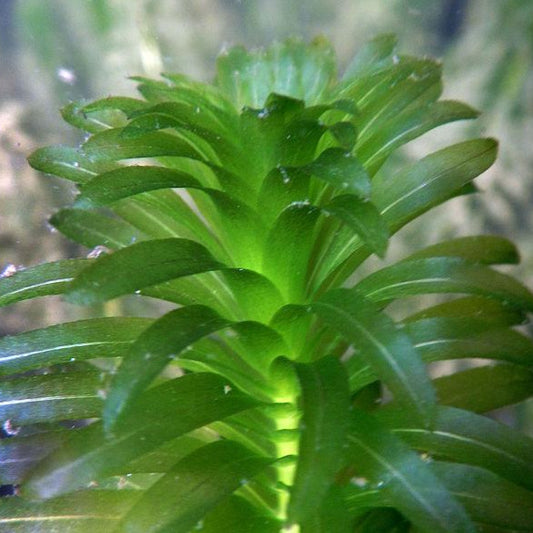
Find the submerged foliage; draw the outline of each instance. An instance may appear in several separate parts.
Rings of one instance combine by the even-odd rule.
[[[30,267],[0,280],[1,305],[58,293],[74,304],[97,304],[132,293],[172,303],[174,308],[159,318],[102,316],[22,333],[0,339],[1,412],[7,437],[0,443],[1,483],[16,485],[20,494],[1,501],[0,524],[12,531],[243,532],[453,532],[533,530],[533,444],[530,438],[483,415],[488,411],[529,398],[533,383],[533,343],[516,329],[533,309],[533,296],[524,286],[492,266],[518,262],[517,251],[505,238],[491,236],[466,237],[438,243],[358,278],[352,276],[370,255],[384,256],[391,236],[410,221],[449,198],[476,191],[471,181],[491,165],[498,150],[494,139],[469,139],[431,154],[400,171],[385,162],[401,145],[446,122],[475,118],[477,113],[460,102],[441,100],[441,68],[436,61],[396,55],[394,39],[387,35],[365,45],[339,80],[332,51],[323,39],[307,45],[295,40],[253,53],[237,47],[219,58],[215,83],[207,86],[173,74],[160,81],[137,78],[143,99],[111,97],[88,104],[72,103],[63,110],[64,119],[90,135],[78,149],[62,146],[39,149],[29,160],[34,167],[77,183],[80,193],[73,205],[56,213],[50,222],[68,237],[103,254]],[[494,362],[433,379],[427,368],[436,361],[476,357]],[[429,294],[452,296],[419,312],[389,313],[392,302]]]

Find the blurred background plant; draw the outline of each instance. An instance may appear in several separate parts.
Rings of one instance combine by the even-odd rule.
[[[325,34],[334,45],[343,66],[363,42],[380,33],[397,33],[403,51],[433,55],[444,60],[446,96],[467,102],[484,112],[471,133],[496,136],[501,142],[499,162],[479,182],[487,194],[454,200],[405,230],[399,246],[389,254],[397,258],[414,242],[421,245],[455,236],[487,232],[504,234],[516,241],[524,258],[519,275],[531,286],[533,279],[532,201],[533,153],[528,145],[533,136],[533,3],[529,0],[356,0],[71,0],[1,0],[0,5],[0,268],[8,273],[17,267],[80,254],[75,246],[50,231],[45,219],[73,193],[55,180],[38,178],[24,160],[35,147],[63,142],[72,145],[77,134],[63,122],[58,110],[72,100],[92,99],[112,94],[134,95],[136,85],[127,79],[131,75],[157,76],[161,72],[181,72],[202,80],[211,78],[216,57],[221,50],[238,43],[258,47],[294,34],[310,39],[317,34]],[[79,317],[88,311],[68,306],[54,298],[41,303],[19,304],[0,315],[0,334],[9,334]],[[420,156],[449,143],[463,125],[449,125],[408,146],[402,157]],[[520,418],[513,422],[531,427],[531,402],[512,416]]]

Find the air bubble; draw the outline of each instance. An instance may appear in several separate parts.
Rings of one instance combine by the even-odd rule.
[[[257,113],[258,118],[263,119],[268,117],[269,115],[269,110],[266,108],[265,108],[261,110]]]
[[[281,166],[279,167],[278,167],[280,174],[281,174],[283,183],[286,184],[290,183],[291,179],[288,173],[286,168]]]
[[[59,67],[56,72],[57,78],[62,82],[69,85],[74,85],[77,80],[77,76],[73,70],[65,67]]]
[[[86,257],[89,259],[95,259],[99,257],[103,254],[107,254],[111,251],[107,247],[102,245],[98,245],[89,252]]]
[[[364,477],[355,476],[357,477],[353,477],[350,479],[350,483],[361,488],[367,487],[368,483],[368,479]]]
[[[10,277],[15,274],[19,270],[14,264],[10,263],[4,267],[0,274],[0,278],[5,278]]]
[[[12,424],[10,419],[7,419],[2,425],[2,429],[5,435],[8,437],[16,436],[19,432],[21,428],[14,428]]]

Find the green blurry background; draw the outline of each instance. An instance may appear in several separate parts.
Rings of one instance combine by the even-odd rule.
[[[533,287],[533,240],[529,234],[533,225],[533,151],[530,147],[533,137],[533,0],[0,0],[0,270],[86,253],[51,231],[45,220],[75,193],[59,180],[35,175],[24,159],[36,147],[54,143],[79,144],[79,133],[62,122],[59,109],[72,100],[91,99],[112,94],[135,95],[135,84],[127,79],[133,75],[157,76],[161,72],[180,71],[202,80],[209,80],[214,71],[215,59],[220,51],[235,44],[259,46],[291,36],[310,38],[321,33],[334,43],[342,69],[363,41],[383,32],[398,34],[400,52],[436,56],[444,61],[445,97],[466,101],[484,113],[475,124],[446,126],[409,145],[397,160],[418,157],[469,135],[493,135],[501,141],[499,162],[477,182],[484,194],[452,201],[403,231],[389,256],[399,256],[409,247],[421,245],[447,237],[486,232],[508,235],[519,245],[524,261],[514,272]],[[42,302],[21,303],[0,314],[0,336],[65,320],[73,320],[93,311],[64,305],[59,299],[50,298]],[[514,422],[531,427],[532,402],[513,412]],[[132,312],[142,304],[131,300],[121,311]],[[114,302],[98,312],[114,312]],[[151,313],[143,302],[143,314]]]

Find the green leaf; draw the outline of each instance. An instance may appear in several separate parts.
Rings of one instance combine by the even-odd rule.
[[[123,361],[117,373],[113,378],[104,411],[104,418],[106,429],[110,429],[115,423],[117,417],[124,409],[168,364],[172,358],[179,357],[181,351],[197,340],[224,327],[231,323],[206,306],[187,306],[170,312],[157,320],[140,335],[132,346]]]
[[[434,382],[438,397],[441,403],[455,407],[482,413],[517,403],[530,398],[533,393],[533,370],[508,364],[500,364],[493,366],[486,366],[473,368],[438,378]]]
[[[76,199],[75,207],[83,209],[104,206],[125,198],[151,190],[177,188],[202,188],[201,184],[194,178],[186,173],[163,167],[136,165],[116,169],[99,175],[82,187],[82,194]]]
[[[445,318],[441,317],[422,319],[408,323],[404,329],[410,337],[425,362],[461,358],[482,358],[499,359],[527,366],[533,366],[533,342],[527,337],[515,331],[500,327],[496,324],[473,318]]]
[[[489,326],[510,326],[523,324],[525,320],[525,315],[523,311],[497,300],[476,296],[470,296],[459,298],[449,301],[427,308],[408,316],[403,322],[408,323],[427,318],[453,318],[478,319]]]
[[[6,276],[0,279],[0,307],[13,303],[28,299],[44,296],[62,294],[68,287],[73,278],[77,275],[89,264],[89,260],[83,259],[75,259],[71,260],[64,260],[38,265],[20,270],[10,276]]]
[[[448,199],[477,176],[490,167],[496,157],[497,143],[491,139],[477,139],[456,144],[427,156],[406,171],[391,178],[384,173],[374,177],[372,199],[388,222],[392,233],[411,220],[436,205]]]
[[[61,115],[65,121],[78,128],[91,133],[96,133],[111,128],[124,126],[127,119],[127,114],[145,107],[146,103],[141,100],[124,97],[111,97],[106,99],[108,104],[98,106],[94,104],[84,105],[78,102],[73,102],[66,106],[61,111]],[[113,100],[114,106],[110,105]]]
[[[408,520],[399,513],[393,509],[387,508],[373,510],[366,514],[360,522],[359,522],[354,530],[355,533],[374,533],[379,531],[381,533],[408,533],[413,530]]]
[[[186,157],[194,159],[203,160],[204,156],[188,142],[175,135],[162,132],[151,132],[139,137],[131,138],[123,135],[123,128],[116,128],[100,132],[90,137],[83,145],[81,149],[83,154],[96,162],[103,161],[117,161],[126,159],[163,156]]]
[[[301,433],[297,465],[288,512],[288,520],[295,523],[302,522],[320,506],[342,463],[345,438],[349,423],[350,394],[345,369],[337,359],[332,357],[325,357],[313,363],[295,365],[302,392],[301,397],[302,416],[301,421]]]
[[[432,465],[432,469],[447,488],[463,505],[473,520],[478,523],[491,525],[513,530],[528,531],[533,530],[533,493],[516,486],[483,469],[466,465],[437,462]]]
[[[348,66],[343,76],[343,80],[355,79],[367,75],[392,63],[392,55],[397,43],[397,38],[392,34],[384,34],[374,38],[363,45]]]
[[[95,160],[78,149],[57,145],[38,149],[29,156],[28,161],[31,166],[37,170],[64,178],[77,183],[85,183],[103,171],[110,170],[117,165],[107,161],[101,162]]]
[[[302,519],[300,529],[302,533],[328,533],[332,531],[336,533],[353,533],[353,519],[347,508],[343,492],[338,486],[332,486],[325,496],[319,508],[310,509],[308,513]]]
[[[10,420],[14,426],[25,424],[66,420],[86,419],[98,416],[102,406],[102,399],[98,393],[101,387],[100,376],[99,372],[75,372],[69,373],[27,377],[0,382],[0,420]]]
[[[64,533],[93,533],[97,531],[112,531],[118,521],[135,502],[140,495],[140,491],[122,490],[86,490],[41,502],[28,501],[21,498],[4,498],[0,507],[0,529],[12,533],[35,533],[39,531],[60,531]]]
[[[68,430],[58,430],[58,426],[54,424],[51,431],[45,433],[41,432],[28,435],[23,435],[24,428],[18,428],[18,433],[2,440],[0,447],[0,484],[6,484],[21,485],[28,474],[35,466],[40,461],[57,448],[63,443]],[[0,507],[0,516],[2,516],[2,507]]]
[[[154,320],[146,318],[137,318],[107,317],[64,323],[26,332],[12,336],[6,336],[0,339],[0,375],[23,372],[32,369],[50,366],[75,360],[79,361],[104,357],[124,357],[133,342]]]
[[[533,440],[519,432],[483,416],[450,407],[440,406],[432,428],[422,428],[409,422],[405,414],[396,409],[385,409],[376,416],[396,435],[412,447],[425,452],[430,456],[435,456],[482,467],[492,471],[506,479],[533,490]]]
[[[370,192],[370,180],[366,171],[357,158],[340,148],[328,148],[320,154],[316,160],[304,167],[304,170],[310,173],[325,182],[334,186],[337,190],[365,198],[369,196]]]
[[[318,38],[309,45],[297,40],[274,44],[266,51],[259,50],[250,52],[241,47],[235,47],[217,58],[217,74],[215,83],[231,100],[238,110],[246,106],[261,108],[270,94],[275,93],[305,100],[308,105],[318,101],[332,82],[336,74],[334,54],[327,40]]]
[[[178,462],[174,468],[146,492],[121,522],[120,530],[145,533],[159,531],[178,533],[188,533],[212,508],[262,470],[271,462],[268,458],[257,456],[235,442],[221,440],[204,446]],[[157,509],[158,518],[157,523],[153,520],[153,509]]]
[[[130,472],[128,463],[139,458],[169,441],[196,429],[257,405],[255,401],[241,393],[234,386],[228,394],[226,379],[213,374],[199,373],[185,375],[152,388],[136,398],[115,427],[113,437],[106,436],[101,423],[96,423],[71,433],[70,438],[57,450],[40,463],[25,483],[24,489],[27,496],[47,499],[61,494],[82,488],[111,475],[125,475]]]
[[[338,289],[328,293],[311,305],[312,310],[331,327],[340,333],[352,344],[356,351],[353,357],[362,358],[388,386],[397,402],[403,405],[410,416],[424,424],[430,424],[435,400],[434,391],[421,359],[407,335],[397,329],[393,321],[370,301],[352,290]]]
[[[391,300],[420,294],[453,293],[479,295],[497,299],[510,305],[529,310],[533,310],[533,296],[526,287],[511,277],[481,265],[477,264],[454,257],[429,257],[431,258],[405,260],[375,272],[364,279],[356,285],[356,290],[375,302],[386,302]]]
[[[141,242],[117,251],[112,254],[101,256],[79,274],[69,288],[66,299],[74,303],[86,305],[101,302],[179,277],[223,268],[222,264],[216,261],[203,246],[193,241],[185,239],[160,239]]]
[[[410,255],[406,260],[410,260],[434,257],[458,257],[472,262],[489,265],[496,264],[518,264],[520,259],[518,252],[514,244],[502,237],[493,235],[483,235],[479,236],[463,237],[445,241],[429,246]]]
[[[262,271],[277,287],[288,303],[302,303],[305,289],[311,250],[313,243],[313,229],[319,214],[319,209],[304,202],[296,202],[288,206],[278,218],[271,230],[265,245],[263,260]]]
[[[348,452],[358,474],[379,488],[393,507],[400,511],[421,531],[426,531],[447,533],[451,531],[472,533],[476,530],[463,509],[433,474],[427,465],[399,439],[390,433],[371,416],[363,411],[353,409],[353,425],[348,437],[349,447]],[[431,486],[431,491],[426,490]]]
[[[389,155],[402,145],[441,125],[460,120],[473,119],[477,117],[479,113],[463,103],[454,101],[438,101],[427,105],[416,100],[410,102],[409,106],[376,131],[371,130],[366,141],[357,146],[357,154],[363,164],[370,174],[374,175],[386,160]]]
[[[51,224],[70,239],[87,247],[92,248],[100,245],[114,249],[124,247],[139,241],[146,239],[146,236],[131,225],[119,218],[107,216],[95,211],[65,208],[54,214],[50,220]]]
[[[278,533],[283,525],[276,518],[263,510],[260,510],[245,499],[239,496],[231,496],[225,499],[210,512],[206,516],[201,528],[201,531],[205,533],[218,533],[221,531],[230,531],[233,533]]]
[[[389,233],[386,223],[372,203],[361,199],[353,195],[342,195],[336,197],[323,208],[323,211],[338,218],[359,235],[362,241],[374,252],[381,257],[383,257],[387,249]]]

